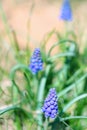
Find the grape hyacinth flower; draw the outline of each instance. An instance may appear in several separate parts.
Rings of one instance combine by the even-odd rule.
[[[63,0],[62,9],[61,7],[60,17],[58,17],[62,20],[67,21],[72,21],[72,12],[70,2],[70,0]]]
[[[51,88],[49,91],[48,95],[44,102],[44,104],[42,108],[42,112],[44,113],[46,118],[48,117],[53,118],[55,118],[58,113],[58,109],[57,100],[58,102],[57,94],[55,88]]]
[[[43,63],[40,50],[39,48],[36,48],[34,51],[32,56],[30,60],[30,64],[29,67],[33,74],[39,73],[37,72],[43,69]]]

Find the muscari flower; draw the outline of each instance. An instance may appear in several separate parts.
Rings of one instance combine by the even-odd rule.
[[[32,58],[31,56],[29,68],[32,72],[34,74],[38,73],[39,71],[43,69],[43,63],[40,50],[39,48],[36,48],[33,53]]]
[[[58,108],[57,101],[58,101],[57,94],[55,88],[51,88],[49,91],[48,95],[44,102],[44,104],[42,108],[42,112],[44,113],[46,118],[48,117],[53,118],[55,118],[57,116],[58,112]]]
[[[62,20],[67,21],[72,21],[72,12],[70,2],[70,0],[63,0],[62,9],[61,7],[60,17],[58,17]]]

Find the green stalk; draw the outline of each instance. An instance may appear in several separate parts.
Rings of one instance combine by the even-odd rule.
[[[48,119],[46,117],[45,122],[45,126],[44,130],[48,130]]]
[[[41,82],[38,94],[38,99],[37,97],[38,103],[38,105],[37,108],[39,112],[41,109],[41,105],[42,107],[41,103],[43,100],[45,87],[46,82],[47,78],[45,77],[44,76]],[[38,130],[42,130],[43,122],[42,117],[42,113],[39,113],[37,118],[39,126],[38,124]]]
[[[14,112],[15,121],[14,122],[15,130],[22,130],[22,127],[20,117]],[[18,89],[17,88],[13,83],[12,90],[13,96],[12,94],[13,106],[16,102],[17,104],[18,98]]]
[[[20,119],[19,116],[15,115],[15,121],[14,122],[15,126],[14,124],[15,130],[23,130],[22,124]]]
[[[41,104],[43,101],[44,97],[44,93],[47,79],[51,66],[49,64],[46,69],[46,71],[45,75],[42,79],[39,87],[37,100],[38,104],[37,105],[37,111],[39,111],[39,114],[37,115],[38,125],[38,130],[43,130],[43,124],[42,113],[40,112],[41,110],[42,104]]]

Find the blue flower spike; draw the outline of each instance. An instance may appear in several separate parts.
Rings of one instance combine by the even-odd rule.
[[[58,107],[57,103],[58,101],[57,94],[55,88],[51,88],[49,91],[48,95],[44,102],[44,104],[42,108],[42,112],[44,113],[46,118],[50,117],[51,118],[55,118],[57,116],[58,112]]]
[[[37,74],[39,71],[43,70],[43,63],[40,50],[39,48],[36,48],[34,51],[32,56],[30,60],[30,63],[29,67],[31,71],[33,74]]]
[[[61,7],[60,17],[58,17],[62,20],[67,21],[72,21],[72,11],[70,3],[70,0],[63,0],[62,9]]]

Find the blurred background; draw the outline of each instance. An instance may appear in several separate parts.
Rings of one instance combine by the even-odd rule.
[[[53,29],[55,29],[60,32],[64,32],[64,23],[58,19],[59,15],[60,8],[62,3],[62,0],[24,0],[2,0],[2,6],[5,12],[8,22],[9,26],[16,32],[18,41],[20,45],[21,48],[26,47],[27,37],[30,33],[30,37],[31,45],[36,44],[33,46],[37,46],[37,44],[41,41],[45,34]],[[73,12],[73,17],[74,17],[72,25],[73,24],[74,24],[73,27],[72,27],[77,34],[77,35],[81,35],[78,33],[83,32],[86,36],[87,32],[86,26],[87,20],[87,14],[86,10],[87,4],[87,0],[71,0],[71,4]],[[5,33],[5,29],[3,25],[2,19],[0,17],[0,33],[5,37],[3,38],[7,38],[7,37]],[[52,38],[55,40],[55,37]]]
[[[70,81],[69,85],[73,83],[73,82],[77,80],[81,77],[83,73],[87,72],[87,40],[87,0],[71,0],[71,4],[73,15],[73,21],[68,24],[65,24],[65,22],[61,20],[59,20],[59,16],[60,10],[62,4],[62,0],[0,0],[0,97],[1,95],[0,102],[0,110],[2,110],[11,104],[12,104],[12,83],[9,74],[13,66],[17,64],[21,63],[28,66],[30,57],[32,52],[33,51],[30,51],[36,47],[42,46],[41,45],[46,40],[43,40],[48,34],[54,30],[59,33],[59,37],[55,36],[57,35],[52,35],[47,45],[47,52],[51,46],[56,42],[61,39],[64,39],[65,31],[66,33],[66,28],[68,28],[74,32],[74,34],[73,39],[72,36],[70,38],[76,41],[78,45],[77,50],[79,49],[78,53],[75,58],[75,60],[71,59],[73,63],[69,63],[71,68],[71,72],[67,71],[68,74],[69,72],[69,77],[71,77],[72,79],[73,73],[72,71],[76,64],[78,66],[74,72],[81,69],[81,73],[77,75],[77,79],[74,77],[76,79]],[[8,126],[8,130],[13,130],[13,115],[9,114],[3,116],[4,121],[0,119],[0,130],[5,129],[3,130],[7,130],[7,124]],[[83,103],[81,107],[79,103],[79,107],[77,111],[73,111],[76,109],[71,109],[70,113],[78,112],[75,114],[83,115],[87,114],[87,100]],[[73,127],[73,130],[87,130],[87,122],[83,123],[84,122],[79,123],[77,127],[75,121],[72,121],[71,123]],[[23,74],[18,73],[17,81],[19,86],[23,86],[24,87],[24,80]],[[80,94],[83,93],[87,92],[86,85],[83,85]],[[67,82],[65,80],[63,84],[61,89],[57,91],[63,90],[67,86]],[[71,99],[70,99],[66,96],[63,103],[67,104]],[[85,105],[85,111],[79,112]],[[85,124],[86,128],[82,129],[82,128],[84,128],[79,125]],[[19,87],[21,88],[20,90],[24,89],[26,88]],[[85,84],[87,84],[87,80],[86,78]],[[53,51],[58,51],[58,47],[57,49]],[[61,64],[59,61],[59,66],[61,66]],[[61,87],[61,80],[60,82],[60,89]],[[42,74],[41,77],[42,78],[44,74]],[[59,74],[58,77],[57,75],[58,79],[57,82],[59,79]],[[71,98],[73,98],[72,94],[71,96],[70,94]],[[64,64],[65,66],[65,62],[63,59]],[[29,125],[28,121],[27,126]],[[55,68],[54,70],[51,70],[54,72]],[[27,127],[28,129],[31,127]],[[62,46],[63,49],[60,49],[64,51]],[[22,107],[25,107],[25,103],[24,106]],[[66,76],[67,78],[67,73]],[[33,82],[33,77],[32,80]],[[49,87],[49,82],[48,85]],[[67,97],[67,102],[66,100]],[[70,129],[65,129],[68,130]]]

